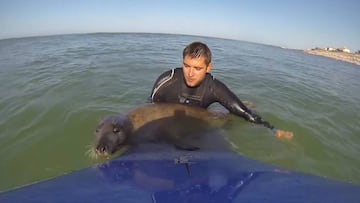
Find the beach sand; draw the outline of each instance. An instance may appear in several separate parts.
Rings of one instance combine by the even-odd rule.
[[[318,49],[314,50],[303,50],[307,53],[311,54],[318,55],[331,58],[338,60],[344,61],[355,64],[360,65],[360,54],[350,53],[333,51],[329,51]]]

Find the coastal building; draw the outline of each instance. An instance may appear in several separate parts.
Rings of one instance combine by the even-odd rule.
[[[337,51],[348,53],[350,53],[350,50],[346,48],[338,48]]]
[[[326,49],[325,47],[325,50],[330,51],[335,51],[336,49],[331,47],[327,47]]]

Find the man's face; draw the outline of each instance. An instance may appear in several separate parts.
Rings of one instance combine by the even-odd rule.
[[[204,57],[192,58],[189,56],[185,56],[184,60],[183,61],[183,72],[186,84],[190,87],[195,87],[199,85],[204,79],[206,75],[206,73],[210,72],[211,68],[212,68],[212,64],[206,65]]]

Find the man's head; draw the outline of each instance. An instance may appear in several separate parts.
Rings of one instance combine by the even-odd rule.
[[[206,75],[206,73],[210,72],[211,68],[212,68],[211,57],[211,52],[207,45],[200,42],[194,42],[190,44],[183,50],[183,69],[184,77],[186,84],[190,87],[195,87],[199,85],[204,79]]]

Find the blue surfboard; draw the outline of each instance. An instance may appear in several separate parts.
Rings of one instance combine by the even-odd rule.
[[[316,176],[287,170],[250,159],[231,151],[185,151],[173,149],[169,150],[141,150],[133,149],[121,156],[103,163],[58,177],[18,188],[10,191],[0,193],[0,203],[27,202],[121,202],[176,202],[266,202],[335,202],[360,203],[360,186]]]

